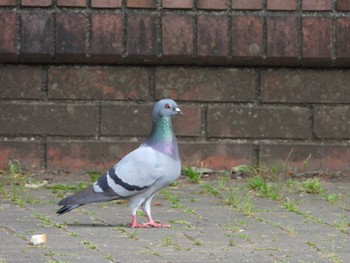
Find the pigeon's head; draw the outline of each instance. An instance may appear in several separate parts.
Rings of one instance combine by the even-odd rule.
[[[153,120],[156,120],[162,117],[171,117],[177,115],[183,115],[181,111],[178,107],[176,103],[176,102],[171,99],[165,99],[158,101],[155,105],[152,114]]]

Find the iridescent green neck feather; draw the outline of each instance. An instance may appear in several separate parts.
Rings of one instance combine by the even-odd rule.
[[[175,136],[173,132],[171,117],[167,116],[163,116],[155,121],[154,120],[152,128],[151,133],[146,139],[144,143],[145,145],[149,146],[158,151],[170,156],[174,158],[178,158],[179,154],[176,140]]]

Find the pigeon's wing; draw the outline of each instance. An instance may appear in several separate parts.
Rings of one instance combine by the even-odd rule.
[[[107,191],[103,193],[96,193],[93,186],[89,186],[89,187],[71,196],[65,198],[61,200],[58,204],[64,206],[58,210],[57,213],[59,214],[63,214],[85,204],[92,203],[96,203],[114,200],[121,198],[112,191]],[[105,177],[105,175],[104,174],[101,178]]]
[[[107,173],[107,185],[117,194],[124,197],[129,197],[144,191],[154,184],[157,180],[166,174],[166,166],[160,156],[161,154],[150,147],[141,146],[137,149],[126,156]]]
[[[63,199],[59,203],[59,205],[67,206],[60,209],[58,212],[63,209],[62,213],[70,211],[80,205],[108,201],[121,198],[126,198],[140,193],[144,191],[154,184],[158,179],[164,175],[165,171],[165,166],[160,164],[161,162],[157,156],[159,153],[151,148],[141,146],[127,155],[117,164],[105,174],[98,179],[93,185],[73,195]]]

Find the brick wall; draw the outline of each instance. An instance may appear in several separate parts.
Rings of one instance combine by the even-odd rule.
[[[139,144],[150,129],[150,112],[155,101],[168,96],[177,100],[186,117],[174,120],[184,164],[227,169],[239,164],[279,165],[287,160],[290,165],[304,169],[304,161],[309,160],[306,169],[339,170],[349,169],[350,149],[350,1],[344,0],[215,0],[143,0],[0,0],[0,141],[0,166],[4,167],[9,159],[19,159],[24,165],[54,169],[105,169]]]

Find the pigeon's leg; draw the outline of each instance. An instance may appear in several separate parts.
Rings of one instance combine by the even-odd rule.
[[[168,228],[171,226],[167,224],[164,224],[158,223],[154,221],[151,215],[151,201],[154,195],[153,195],[143,203],[142,207],[148,220],[149,221],[143,224],[149,227],[162,228]]]
[[[150,226],[143,224],[138,224],[136,218],[136,212],[138,208],[144,201],[144,199],[138,200],[135,199],[130,201],[130,206],[132,214],[132,219],[130,224],[128,225],[132,228],[147,228]]]

